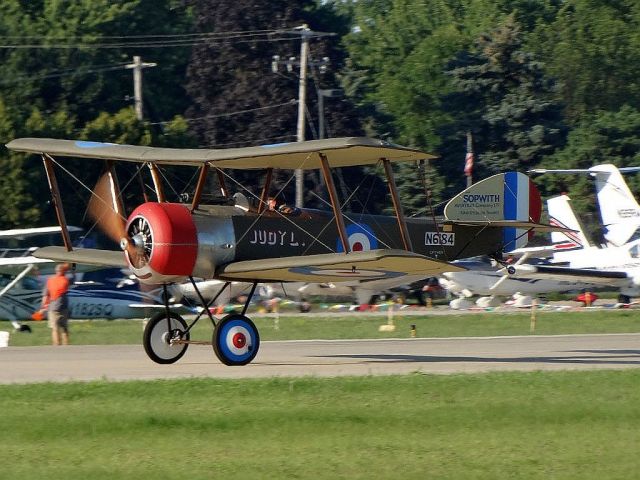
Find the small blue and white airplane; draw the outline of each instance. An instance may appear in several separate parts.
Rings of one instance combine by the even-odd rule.
[[[141,288],[138,282],[130,278],[129,272],[119,268],[95,268],[86,266],[74,273],[73,283],[69,293],[71,319],[118,318],[138,318],[150,316],[150,310],[162,305],[162,288]],[[18,331],[29,331],[28,327],[18,321],[39,318],[33,315],[40,310],[46,278],[53,273],[55,265],[53,261],[36,258],[31,254],[37,247],[0,249],[0,319],[9,320]],[[60,227],[40,227],[0,231],[0,240],[4,244],[19,244],[27,240],[32,241],[60,233]],[[176,300],[189,295],[189,291],[182,292],[179,285],[170,292]],[[71,232],[81,232],[79,227],[69,227]]]

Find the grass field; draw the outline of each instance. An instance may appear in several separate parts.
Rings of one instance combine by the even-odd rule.
[[[434,376],[417,374],[406,376],[322,379],[318,378],[253,380],[194,380],[115,383],[105,382],[0,386],[2,401],[2,427],[0,431],[0,477],[10,479],[283,479],[508,479],[633,479],[640,473],[640,370],[542,373],[496,373],[481,375]]]
[[[468,314],[409,316],[398,314],[394,317],[396,332],[379,332],[377,328],[388,320],[384,315],[374,316],[365,314],[312,316],[297,315],[289,316],[257,316],[253,318],[260,331],[261,340],[380,338],[405,338],[410,336],[411,325],[416,325],[417,337],[530,335],[530,313],[475,313]],[[576,312],[538,312],[535,334],[614,333],[625,333],[640,332],[640,310],[595,310]],[[141,320],[115,320],[71,321],[71,342],[77,344],[141,344],[143,325]],[[50,334],[45,322],[27,322],[33,330],[33,334],[13,333],[10,340],[12,346],[46,345],[50,343]],[[203,318],[193,330],[192,339],[211,340],[212,330],[209,318]],[[9,330],[11,326],[7,323],[0,329]]]

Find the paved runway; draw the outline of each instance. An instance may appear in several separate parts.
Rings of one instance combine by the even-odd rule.
[[[325,376],[398,374],[414,372],[445,374],[468,372],[622,368],[640,368],[640,334],[612,334],[608,335],[584,335],[423,339],[263,342],[254,363],[243,367],[228,367],[221,364],[216,358],[211,347],[191,345],[183,358],[174,365],[157,365],[147,358],[141,345],[45,347],[10,347],[0,349],[0,383],[62,382],[73,380],[85,381],[98,379],[119,380],[202,377],[235,378],[286,376]]]

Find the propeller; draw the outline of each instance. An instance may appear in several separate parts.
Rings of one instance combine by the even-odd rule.
[[[88,213],[94,219],[101,230],[110,238],[119,244],[122,250],[126,252],[132,265],[136,268],[140,268],[147,264],[151,253],[152,245],[151,230],[147,220],[141,217],[134,220],[127,231],[126,226],[126,219],[115,210],[113,201],[114,191],[108,171],[101,176],[95,186],[88,204]]]
[[[502,277],[493,284],[488,290],[494,290],[509,278],[509,276],[514,274],[516,271],[515,266],[521,265],[523,263],[529,258],[530,254],[526,251],[515,263],[511,265],[507,265],[504,270],[505,272]]]

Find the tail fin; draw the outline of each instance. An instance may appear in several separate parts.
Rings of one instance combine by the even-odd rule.
[[[495,175],[479,182],[466,189],[449,201],[444,210],[446,218],[453,221],[486,222],[512,220],[539,223],[542,205],[539,192],[529,177],[524,174],[516,172],[508,172]],[[524,228],[504,227],[503,232],[504,251],[508,251],[523,247],[527,243],[529,236]]]
[[[605,232],[604,236],[607,242],[616,246],[620,246],[632,240],[640,226],[640,206],[635,199],[617,167],[610,164],[604,164],[590,168],[589,171],[595,178],[598,202]]]
[[[555,231],[551,233],[551,239],[555,252],[571,251],[586,248],[591,246],[583,230],[581,225],[569,203],[571,199],[566,195],[561,195],[547,200],[547,204],[550,224],[556,226],[573,230],[574,231]]]

